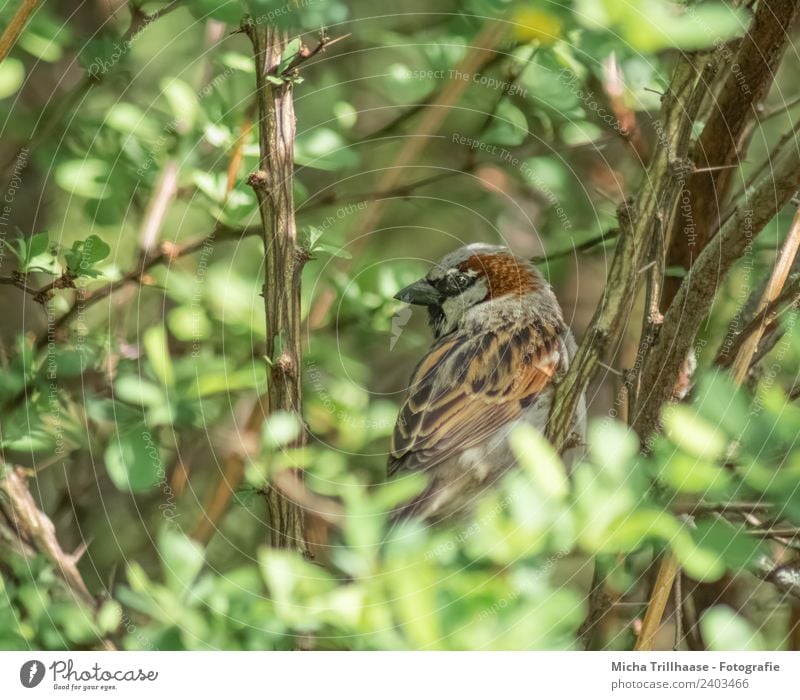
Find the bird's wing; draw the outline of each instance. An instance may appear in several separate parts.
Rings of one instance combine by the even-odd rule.
[[[555,374],[565,366],[568,360],[561,334],[551,327],[528,326],[507,328],[474,336],[444,338],[432,348],[415,370],[407,398],[400,412],[394,432],[388,470],[389,477],[401,470],[424,470],[483,442],[499,429],[520,416],[522,412],[550,383]]]

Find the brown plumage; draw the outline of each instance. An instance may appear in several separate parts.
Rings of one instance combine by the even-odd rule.
[[[549,286],[533,266],[500,246],[472,245],[446,256],[426,277],[398,294],[399,299],[428,306],[435,337],[433,346],[414,371],[406,400],[397,419],[388,466],[389,477],[407,471],[425,471],[431,479],[423,495],[399,509],[399,516],[413,514],[432,519],[451,516],[469,509],[483,489],[495,482],[515,463],[507,441],[509,431],[524,421],[542,430],[549,412],[553,379],[565,371],[574,351],[573,337],[563,322],[561,310]]]

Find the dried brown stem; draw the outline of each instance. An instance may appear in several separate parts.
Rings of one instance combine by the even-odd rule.
[[[0,37],[0,63],[5,59],[18,39],[24,28],[30,16],[40,3],[40,0],[23,0],[16,12]]]

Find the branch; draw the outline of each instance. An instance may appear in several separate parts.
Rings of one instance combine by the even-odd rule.
[[[663,235],[662,229],[668,224],[676,202],[685,168],[693,115],[698,106],[692,101],[698,78],[697,66],[683,59],[675,69],[671,90],[664,96],[661,119],[663,137],[659,141],[636,200],[623,203],[618,210],[620,234],[603,295],[590,325],[566,374],[558,383],[546,431],[548,438],[559,450],[567,443],[578,403],[608,348],[613,347],[620,337],[632,310],[640,271],[645,256],[651,248],[654,235]]]
[[[233,240],[254,233],[253,229],[239,230],[221,226],[209,234],[182,244],[162,243],[157,251],[143,256],[135,268],[118,279],[90,292],[80,291],[78,296],[68,310],[54,322],[52,330],[59,330],[78,313],[82,313],[89,307],[108,297],[113,293],[130,284],[141,283],[149,270],[158,265],[171,262],[179,258],[196,252],[207,246],[227,240]],[[42,335],[37,342],[37,347],[40,348],[47,344],[47,335]]]
[[[326,35],[324,28],[320,35],[320,39],[317,45],[313,49],[309,49],[306,45],[302,45],[296,56],[283,71],[281,75],[287,75],[329,47],[351,36],[350,33],[331,39]]]
[[[737,70],[726,70],[727,76],[694,150],[698,171],[690,177],[687,186],[691,204],[689,209],[678,213],[681,221],[680,232],[693,228],[693,238],[674,235],[670,243],[667,266],[683,266],[687,271],[711,239],[721,217],[721,205],[730,190],[732,170],[723,167],[739,163],[746,149],[752,130],[748,127],[757,120],[759,103],[763,100],[774,80],[782,56],[790,41],[790,28],[794,26],[800,10],[800,0],[764,0],[759,2],[752,24],[740,44],[739,50],[732,64],[737,66]],[[674,282],[670,287],[670,295],[676,292]],[[669,297],[665,299],[665,306],[671,301]]]
[[[782,296],[781,292],[800,246],[800,208],[793,219],[792,225],[780,254],[776,262],[769,282],[760,303],[759,314],[765,317],[769,308],[773,304]],[[764,326],[759,324],[756,330],[747,334],[741,342],[732,369],[734,380],[737,384],[741,384],[748,372],[753,356],[757,349],[761,338]],[[794,289],[792,296],[796,296],[797,291]]]
[[[309,256],[298,248],[293,189],[296,122],[293,101],[293,81],[289,80],[276,84],[268,79],[279,68],[288,38],[285,32],[271,26],[260,26],[248,21],[243,27],[252,42],[256,73],[256,97],[258,105],[259,147],[259,169],[248,178],[258,202],[264,246],[265,281],[263,293],[266,321],[266,355],[269,366],[269,379],[267,393],[267,414],[283,411],[293,415],[302,423],[301,348],[300,333],[301,310],[300,305],[301,271]],[[304,531],[304,512],[280,491],[267,485],[265,494],[270,517],[272,546],[307,550]],[[306,435],[301,431],[291,447],[303,446]],[[290,470],[290,478],[302,481],[302,471]]]
[[[133,2],[129,2],[129,7],[131,15],[131,21],[127,30],[122,37],[122,42],[127,42],[131,41],[154,22],[178,8],[183,2],[183,0],[172,0],[168,4],[156,11],[150,14],[143,12],[138,4]]]
[[[57,289],[75,288],[73,275],[64,272],[50,282],[40,287],[30,287],[27,283],[27,277],[24,273],[15,272],[9,277],[0,277],[0,284],[14,286],[28,294],[38,303],[44,305],[51,296],[52,292]]]
[[[18,39],[26,24],[30,16],[39,4],[40,0],[23,0],[23,1],[0,37],[0,64],[6,58]]]
[[[664,555],[660,565],[656,582],[650,599],[640,635],[635,650],[648,650],[652,648],[652,641],[661,624],[669,590],[679,570],[675,556],[671,552]],[[764,292],[760,306],[763,311],[779,297],[781,289],[786,280],[800,244],[800,211],[798,213],[780,255],[777,260],[770,280]],[[720,253],[735,254],[736,247],[742,244],[738,238],[744,238],[746,242],[760,231],[760,227],[753,232],[749,227],[747,219],[738,224],[734,216],[733,223],[728,222],[718,236],[723,250],[714,252],[716,247],[713,242],[707,247],[690,272],[691,278],[704,280],[701,264],[705,255],[706,260],[719,264],[721,257]],[[757,348],[761,333],[760,329],[755,333],[747,335],[736,356],[733,368],[733,377],[735,384],[740,385],[747,374],[754,353]],[[702,318],[698,318],[696,326],[688,332],[690,348]],[[706,313],[713,301],[716,290],[716,284],[713,291],[708,292],[712,298],[707,300]],[[772,217],[765,211],[761,217],[763,227]],[[669,310],[668,315],[684,308],[676,303]],[[684,284],[680,289],[676,302],[682,299],[682,292],[688,287]],[[796,183],[800,185],[800,175],[793,173]],[[787,157],[787,162],[794,163],[796,169],[797,163],[792,159]],[[792,197],[793,189],[783,196]],[[737,259],[733,256],[729,261],[729,266]],[[651,430],[639,434],[647,437]],[[724,245],[726,234],[728,238],[728,246]],[[667,328],[666,318],[662,334]],[[768,209],[762,200],[763,209]],[[657,358],[661,357],[660,353],[653,356]],[[663,402],[669,398],[664,395]],[[677,340],[686,340],[683,336]],[[766,195],[772,190],[768,188]],[[729,251],[730,246],[735,250]]]
[[[79,604],[96,614],[98,610],[97,603],[89,591],[77,567],[78,555],[69,555],[63,551],[56,536],[55,526],[45,513],[41,511],[29,491],[24,470],[20,468],[14,468],[0,464],[0,469],[6,469],[0,478],[0,492],[6,499],[0,499],[0,509],[16,532],[16,550],[23,555],[30,555],[34,550],[44,556],[55,569]],[[103,640],[103,647],[107,650],[113,650],[114,646],[109,640]],[[14,535],[5,532],[3,537]]]
[[[796,275],[789,279],[789,283],[777,297],[771,301],[756,314],[750,320],[734,338],[729,347],[720,349],[715,359],[715,364],[721,367],[728,367],[732,365],[735,358],[744,343],[752,336],[762,336],[772,323],[781,307],[800,303],[800,275]]]
[[[529,260],[534,264],[542,264],[566,257],[571,255],[589,251],[612,240],[616,239],[619,235],[619,229],[613,229],[609,231],[587,240],[575,246],[551,253],[534,257]]]
[[[670,398],[680,373],[680,369],[693,343],[701,324],[708,314],[720,284],[735,263],[745,252],[753,240],[773,217],[788,203],[800,184],[800,160],[797,149],[793,149],[776,164],[772,175],[765,175],[754,189],[745,193],[744,200],[721,228],[719,232],[705,248],[683,281],[676,297],[666,314],[659,334],[644,364],[641,383],[650,390],[635,407],[633,427],[644,441],[656,429],[661,408]]]

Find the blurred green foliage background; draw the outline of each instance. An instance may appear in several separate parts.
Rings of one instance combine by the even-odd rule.
[[[711,607],[699,620],[706,643],[719,648],[783,648],[790,611],[783,593],[757,576],[765,561],[781,558],[774,542],[720,518],[714,507],[734,501],[768,501],[771,522],[800,522],[799,408],[789,394],[794,389],[800,349],[793,308],[780,319],[786,333],[764,361],[765,379],[740,390],[711,364],[731,320],[771,266],[789,219],[779,215],[725,284],[697,349],[702,373],[691,403],[670,408],[651,454],[644,458],[621,419],[619,373],[635,361],[638,322],[587,397],[592,420],[587,457],[569,479],[559,459],[537,434],[518,433],[515,444],[523,466],[486,499],[472,521],[447,527],[389,526],[387,512],[421,487],[416,477],[385,483],[385,461],[396,411],[411,369],[430,340],[423,313],[407,311],[391,297],[447,252],[470,241],[504,242],[523,256],[554,256],[542,264],[578,337],[585,330],[605,282],[610,248],[574,249],[615,227],[617,205],[634,192],[642,173],[642,156],[657,137],[656,115],[676,52],[724,46],[747,28],[749,9],[712,1],[686,6],[659,0],[546,2],[537,0],[410,0],[393,9],[364,1],[189,0],[153,22],[141,20],[168,5],[150,1],[131,14],[122,2],[50,2],[37,11],[0,69],[0,142],[6,212],[0,220],[2,274],[41,287],[68,271],[77,289],[55,287],[44,305],[12,284],[0,287],[4,312],[0,321],[0,443],[4,464],[30,468],[30,488],[67,552],[87,544],[78,566],[98,605],[79,604],[44,558],[23,558],[0,540],[0,648],[93,648],[106,638],[127,649],[578,649],[595,556],[608,563],[613,602],[602,633],[608,648],[630,648],[652,575],[651,556],[669,544],[687,575],[698,581],[736,580],[743,605]],[[242,424],[265,385],[262,246],[254,195],[246,181],[259,156],[253,123],[254,68],[249,41],[237,29],[244,13],[281,24],[314,46],[321,27],[342,40],[304,67],[295,90],[297,220],[314,256],[303,272],[304,407],[308,446],[285,450],[300,428],[293,416],[272,415],[254,441]],[[275,471],[302,465],[310,491],[342,505],[343,528],[328,533],[324,567],[265,546],[267,514],[259,488]],[[464,90],[418,159],[404,168],[401,185],[386,193],[378,186],[429,105],[458,82]],[[762,123],[737,180],[744,178],[798,112],[791,107]],[[478,72],[459,72],[477,37],[499,16],[509,27]],[[798,60],[789,54],[765,108],[782,107],[793,95]],[[620,115],[635,115],[642,151],[621,135]],[[115,280],[117,290],[81,311],[73,306]],[[20,3],[4,1],[1,27]],[[708,506],[692,518],[687,504]]]

